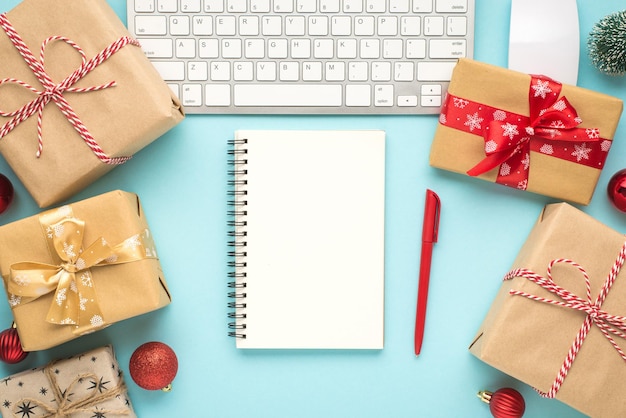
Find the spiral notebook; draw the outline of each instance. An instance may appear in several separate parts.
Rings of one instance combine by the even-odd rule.
[[[384,220],[385,198],[385,132],[372,130],[299,131],[248,130],[236,132],[233,140],[229,141],[230,167],[230,262],[230,335],[236,337],[237,348],[333,349],[382,349],[384,329]]]

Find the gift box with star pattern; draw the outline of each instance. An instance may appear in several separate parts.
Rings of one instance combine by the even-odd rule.
[[[136,418],[125,384],[122,371],[116,359],[112,345],[108,345],[85,352],[75,356],[54,361],[45,366],[32,369],[0,379],[0,416],[7,418],[20,417],[29,418],[66,416],[76,418]]]
[[[430,158],[431,166],[567,201],[586,205],[590,202],[613,140],[624,104],[620,99],[579,87],[562,84],[545,76],[525,74],[469,59],[461,59],[455,67],[431,147]]]

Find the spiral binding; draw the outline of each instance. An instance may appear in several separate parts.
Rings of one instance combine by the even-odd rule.
[[[229,219],[228,246],[232,249],[227,253],[230,259],[228,263],[229,270],[228,275],[230,280],[228,284],[229,290],[228,297],[234,300],[227,304],[233,311],[228,314],[228,318],[232,320],[228,325],[229,331],[228,335],[237,338],[246,338],[246,313],[245,290],[247,286],[246,280],[247,276],[246,269],[247,223],[246,217],[247,213],[247,139],[235,139],[228,142],[229,166],[231,167],[228,172],[229,177],[228,184],[229,188],[228,192],[229,198],[228,204],[231,208],[228,212]]]

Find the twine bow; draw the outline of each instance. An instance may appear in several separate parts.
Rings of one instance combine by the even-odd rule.
[[[538,391],[541,396],[548,398],[554,398],[568,373],[592,325],[596,325],[615,349],[621,358],[626,362],[626,355],[617,343],[613,335],[626,340],[626,317],[613,315],[603,310],[602,306],[624,263],[626,255],[626,242],[622,247],[597,297],[592,300],[590,280],[584,268],[572,260],[563,258],[552,260],[549,264],[545,278],[527,269],[515,269],[505,275],[504,280],[509,280],[515,277],[523,277],[540,286],[544,289],[558,296],[562,300],[555,300],[541,297],[517,290],[511,290],[510,295],[521,296],[536,301],[550,304],[582,312],[587,314],[549,391],[545,392]],[[585,281],[586,291],[586,298],[584,299],[556,284],[552,278],[552,267],[559,262],[570,265],[578,269]]]
[[[54,292],[54,296],[46,318],[47,322],[62,325],[76,325],[74,332],[81,334],[106,324],[98,303],[96,291],[91,269],[108,265],[125,263],[156,257],[154,244],[147,229],[141,233],[132,236],[115,246],[110,246],[104,238],[100,237],[83,250],[85,222],[74,217],[70,206],[64,207],[43,213],[40,217],[40,222],[46,236],[48,247],[55,264],[50,264],[35,262],[18,262],[11,265],[7,288],[10,297],[9,301],[12,307],[31,302],[44,295]]]
[[[103,90],[117,85],[114,80],[101,85],[83,88],[71,87],[76,83],[126,45],[139,46],[139,42],[129,37],[122,37],[108,46],[88,61],[85,53],[79,45],[64,36],[51,36],[43,41],[40,50],[40,59],[36,58],[11,24],[5,14],[0,14],[0,25],[43,87],[40,91],[26,82],[13,78],[5,78],[0,81],[0,85],[12,83],[20,86],[35,94],[35,98],[18,109],[10,112],[0,110],[0,116],[12,118],[0,128],[0,139],[7,135],[18,125],[33,115],[37,113],[37,129],[38,141],[37,158],[41,155],[43,148],[43,137],[42,124],[44,107],[51,102],[55,103],[95,155],[103,162],[107,164],[122,164],[131,157],[110,157],[102,149],[83,123],[65,97],[64,93],[85,93]],[[69,75],[59,83],[55,83],[46,71],[44,64],[44,58],[46,46],[53,41],[63,41],[79,53],[81,58],[81,65]]]
[[[27,411],[31,411],[28,416],[36,406],[46,411],[40,416],[43,418],[56,418],[69,417],[76,413],[85,412],[99,412],[104,418],[105,414],[125,415],[129,415],[131,411],[127,408],[121,409],[95,409],[93,408],[105,401],[112,399],[126,392],[126,387],[123,381],[110,389],[100,391],[97,386],[82,398],[74,401],[70,401],[70,396],[74,395],[73,391],[77,384],[87,379],[93,379],[94,383],[98,381],[97,375],[90,373],[78,375],[65,390],[61,389],[56,379],[54,369],[56,362],[53,362],[45,367],[43,371],[49,382],[51,390],[54,400],[49,404],[37,399],[31,398],[20,399],[13,408],[12,415],[17,418],[26,416]]]

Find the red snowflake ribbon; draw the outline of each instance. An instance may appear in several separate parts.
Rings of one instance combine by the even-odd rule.
[[[38,143],[37,158],[41,155],[43,148],[42,117],[45,106],[52,101],[56,104],[84,141],[99,159],[106,164],[121,164],[132,157],[110,157],[105,153],[80,119],[64,96],[65,92],[78,93],[85,93],[97,91],[112,87],[117,84],[113,81],[97,86],[82,88],[76,88],[72,86],[126,45],[132,45],[139,46],[139,42],[129,37],[121,37],[88,61],[85,52],[75,43],[66,37],[58,36],[52,36],[44,40],[41,46],[39,61],[34,55],[11,24],[5,14],[0,14],[0,25],[43,87],[41,91],[23,81],[13,78],[7,78],[0,80],[0,85],[11,83],[22,86],[36,95],[34,99],[15,111],[10,112],[0,111],[0,116],[12,118],[0,128],[0,139],[7,135],[18,125],[33,115],[37,113],[37,125]],[[59,83],[55,83],[45,70],[44,63],[45,48],[52,41],[61,41],[67,43],[80,54],[82,63],[76,70]]]
[[[515,277],[523,277],[540,286],[544,289],[558,296],[562,300],[554,300],[537,296],[518,290],[511,290],[510,295],[522,296],[532,300],[571,309],[585,313],[585,318],[551,387],[548,392],[536,391],[542,396],[548,398],[554,398],[568,373],[592,325],[596,325],[615,349],[621,358],[626,362],[626,355],[612,336],[626,339],[626,317],[612,315],[601,309],[603,304],[623,265],[626,255],[626,242],[622,247],[606,279],[598,296],[593,300],[591,294],[590,279],[583,267],[570,259],[555,259],[550,262],[547,271],[547,278],[526,269],[515,269],[505,275],[504,280],[509,280]],[[586,298],[584,299],[556,284],[552,278],[552,267],[558,263],[568,264],[578,269],[584,278],[586,287]]]
[[[505,185],[523,190],[527,188],[530,163],[530,151],[536,152],[595,168],[602,169],[612,142],[600,137],[599,128],[577,128],[582,122],[575,109],[565,97],[559,97],[562,88],[561,84],[545,76],[531,76],[529,92],[529,116],[517,114],[448,94],[440,115],[440,123],[446,126],[484,137],[486,157],[466,173],[470,176],[477,176],[499,166],[496,182]]]

